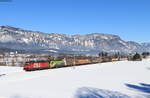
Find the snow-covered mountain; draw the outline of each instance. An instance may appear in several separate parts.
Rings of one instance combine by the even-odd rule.
[[[24,30],[22,29],[9,26],[0,26],[0,47],[4,47],[12,49],[31,51],[47,51],[64,52],[68,52],[87,53],[96,53],[101,51],[114,52],[133,52],[137,51],[140,52],[145,50],[150,51],[150,45],[141,44],[134,42],[127,42],[123,40],[118,36],[116,35],[106,34],[96,33],[84,35],[70,35],[54,33],[47,34],[45,33],[34,31]]]

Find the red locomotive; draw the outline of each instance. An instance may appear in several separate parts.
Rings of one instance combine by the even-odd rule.
[[[47,61],[35,61],[37,62],[33,61],[29,61],[31,62],[26,62],[26,64],[24,66],[24,70],[28,71],[31,70],[45,69],[49,68],[49,62]]]

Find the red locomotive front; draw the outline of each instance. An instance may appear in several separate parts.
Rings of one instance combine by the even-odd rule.
[[[49,62],[43,61],[37,61],[35,62],[27,62],[24,66],[24,70],[31,70],[42,69],[49,68]]]

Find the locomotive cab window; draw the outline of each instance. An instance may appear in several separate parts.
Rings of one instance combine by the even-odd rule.
[[[30,63],[25,63],[24,66],[28,66],[29,64]]]

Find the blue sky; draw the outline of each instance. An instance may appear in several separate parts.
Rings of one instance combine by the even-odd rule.
[[[106,33],[118,35],[123,39],[126,40],[130,40],[140,42],[150,42],[150,37],[149,39],[150,31],[150,0],[12,0],[12,2],[0,2],[0,25],[8,25],[17,27],[25,29],[39,31],[47,33],[54,33],[77,34],[100,33]]]

